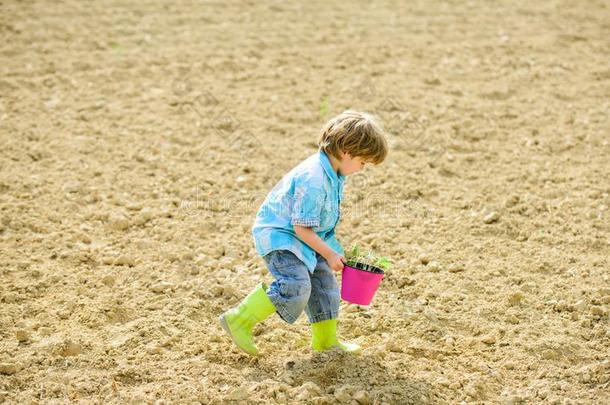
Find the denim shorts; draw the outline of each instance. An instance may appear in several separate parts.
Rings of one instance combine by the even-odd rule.
[[[305,264],[291,252],[287,250],[275,250],[264,256],[268,268],[275,279],[269,286],[267,293],[281,318],[291,324],[295,322],[303,311],[305,311],[311,323],[332,319],[337,319],[339,314],[340,293],[334,273],[324,258],[316,253],[317,263],[313,273],[310,272]]]

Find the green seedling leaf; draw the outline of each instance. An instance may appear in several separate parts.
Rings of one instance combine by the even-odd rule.
[[[372,266],[380,268],[385,271],[389,270],[392,266],[392,262],[388,257],[379,256],[372,250],[367,251],[365,255],[363,255],[358,245],[352,245],[351,249],[346,255],[346,260],[348,265],[352,265],[356,263],[359,263],[366,266]]]
[[[353,245],[349,254],[348,255],[348,259],[355,260],[355,258],[359,257],[360,253],[359,252],[359,246],[357,245]]]
[[[118,52],[122,51],[121,50],[121,46],[116,42],[112,42],[109,44],[112,49]]]
[[[321,116],[326,116],[329,110],[329,103],[328,99],[324,99],[320,104],[320,108],[319,106]]]
[[[367,264],[371,265],[372,264],[375,262],[375,254],[371,251],[369,250],[366,255],[365,259]]]
[[[391,268],[392,263],[389,259],[385,257],[381,257],[375,262],[375,266],[387,271],[388,270]]]

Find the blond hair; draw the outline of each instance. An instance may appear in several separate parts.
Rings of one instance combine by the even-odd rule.
[[[328,121],[323,128],[318,141],[319,150],[340,159],[340,152],[346,153],[353,157],[360,157],[375,164],[378,164],[384,161],[388,152],[388,146],[382,129],[375,118],[371,114],[351,110],[347,110]]]

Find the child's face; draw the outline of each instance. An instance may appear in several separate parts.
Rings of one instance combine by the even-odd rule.
[[[356,173],[360,171],[365,167],[366,161],[364,158],[357,156],[353,157],[347,153],[341,152],[341,159],[339,163],[339,173],[345,176],[350,175]]]

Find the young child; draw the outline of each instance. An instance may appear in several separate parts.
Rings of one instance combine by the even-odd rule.
[[[239,305],[220,316],[220,322],[223,328],[240,348],[251,355],[259,354],[253,341],[252,330],[255,324],[264,320],[275,312],[285,321],[291,324],[295,322],[304,309],[311,324],[312,336],[311,346],[314,351],[322,351],[335,347],[348,352],[360,352],[360,347],[355,344],[341,342],[337,336],[337,320],[339,313],[340,291],[333,271],[342,271],[345,260],[343,250],[335,235],[335,231],[339,218],[345,176],[361,171],[367,163],[379,164],[386,158],[388,151],[386,139],[381,129],[372,116],[366,113],[347,110],[332,119],[324,126],[318,142],[319,151],[296,166],[272,189],[258,211],[252,232],[258,254],[264,258],[268,268],[275,280],[269,286],[261,282]]]

